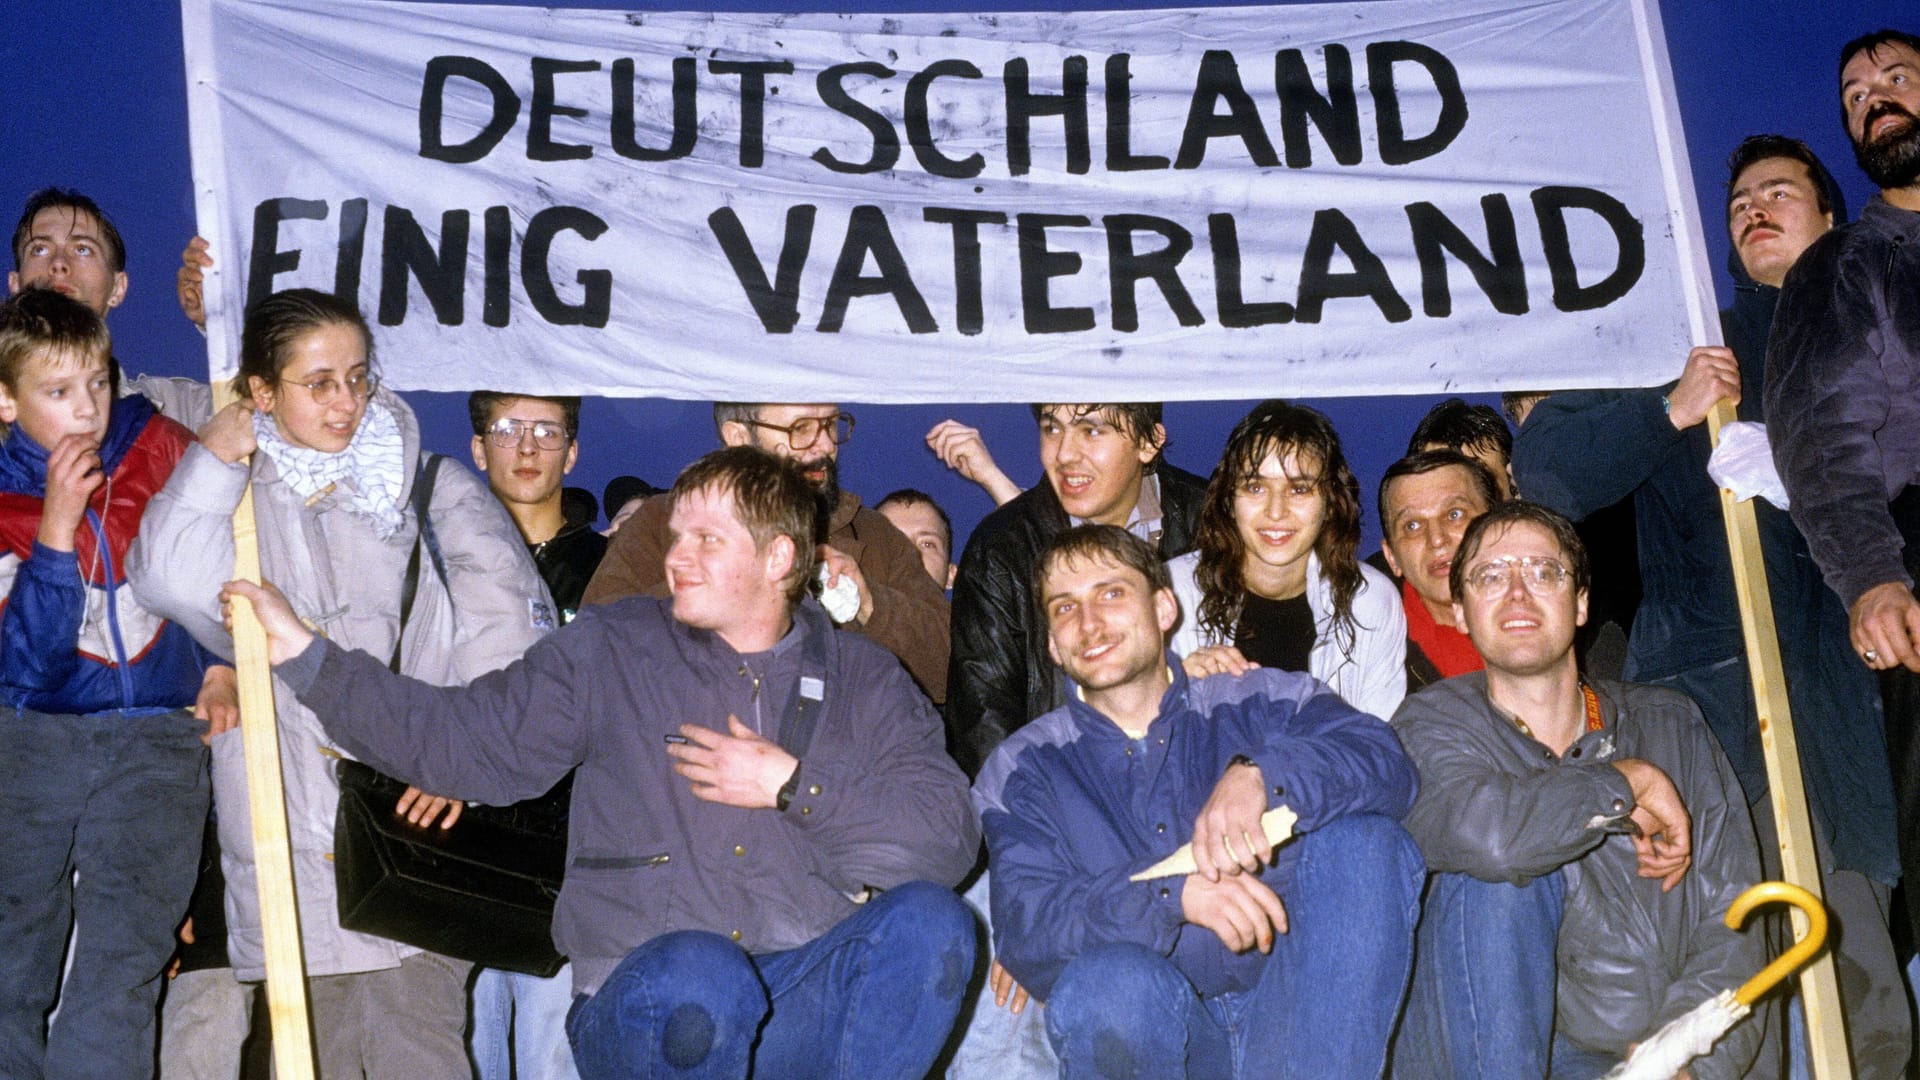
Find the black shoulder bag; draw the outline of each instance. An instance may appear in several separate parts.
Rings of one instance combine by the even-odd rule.
[[[551,919],[563,878],[571,774],[544,797],[504,807],[467,806],[455,828],[416,827],[394,812],[407,785],[360,762],[343,759],[335,763],[341,790],[335,826],[334,851],[340,925],[485,966],[547,977],[565,963],[552,944]],[[443,456],[429,454],[415,479],[413,498],[420,528],[402,584],[399,636],[403,636],[417,588],[423,547],[444,587],[448,579],[428,513],[434,481]],[[397,637],[389,668],[399,672],[400,642]]]

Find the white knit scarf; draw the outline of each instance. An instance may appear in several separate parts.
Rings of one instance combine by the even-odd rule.
[[[370,518],[380,539],[387,539],[400,529],[405,519],[401,499],[406,477],[403,437],[397,419],[389,408],[372,400],[345,450],[329,454],[289,443],[268,413],[256,411],[252,420],[258,448],[274,460],[282,479],[299,495],[310,500],[339,484],[349,493],[351,510]]]

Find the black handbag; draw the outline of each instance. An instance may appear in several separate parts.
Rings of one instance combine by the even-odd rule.
[[[395,806],[408,785],[359,762],[344,759],[335,763],[341,789],[335,826],[334,855],[340,925],[484,966],[549,977],[565,963],[551,941],[551,919],[564,874],[571,773],[545,796],[506,807],[467,805],[455,828],[419,827],[394,814]],[[403,582],[400,617],[402,635],[416,592],[422,548],[426,549],[444,586],[447,578],[427,512],[441,456],[430,454],[416,479],[413,496],[421,528]],[[399,670],[398,640],[389,668]]]

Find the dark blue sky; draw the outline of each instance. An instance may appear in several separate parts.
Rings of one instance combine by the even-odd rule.
[[[8,73],[8,102],[0,117],[0,213],[10,223],[26,195],[47,183],[76,187],[91,194],[115,217],[129,245],[130,295],[112,319],[117,352],[133,371],[205,376],[204,342],[177,312],[172,285],[179,250],[194,231],[179,13],[173,5],[152,0],[114,0],[80,5],[0,4],[0,69]],[[1871,193],[1840,131],[1835,73],[1838,47],[1847,39],[1890,22],[1894,6],[1883,0],[1687,0],[1666,5],[1666,31],[1714,267],[1724,266],[1728,250],[1721,216],[1724,157],[1743,135],[1770,130],[1806,139],[1829,164],[1856,210]],[[858,435],[843,451],[843,483],[872,502],[896,486],[921,486],[947,505],[962,536],[992,507],[984,494],[948,473],[923,447],[923,432],[946,415],[980,426],[1009,474],[1024,484],[1038,479],[1033,428],[1024,407],[1004,405],[877,406],[846,403],[859,417]],[[572,480],[597,493],[612,475],[630,471],[661,485],[714,442],[707,406],[695,403],[597,400],[584,409],[582,458]],[[1342,434],[1368,503],[1365,549],[1378,545],[1370,492],[1434,397],[1392,397],[1309,402],[1329,413]],[[1247,401],[1170,404],[1171,461],[1204,474]],[[468,434],[463,395],[410,393],[433,449],[464,455]],[[1047,10],[1064,6],[1153,7],[1148,4],[1067,5],[1000,1],[933,4],[853,3],[851,10]],[[780,10],[798,5],[769,2],[719,4],[728,10]],[[675,10],[689,5],[580,3],[584,6]]]

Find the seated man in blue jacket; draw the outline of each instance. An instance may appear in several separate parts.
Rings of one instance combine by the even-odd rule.
[[[568,868],[554,917],[555,945],[572,959],[576,1001],[566,1026],[584,1080],[654,1076],[923,1077],[949,1034],[973,968],[973,920],[951,888],[972,865],[980,837],[933,708],[891,654],[864,638],[839,631],[803,591],[814,575],[817,499],[800,468],[752,446],[716,450],[687,468],[670,492],[665,573],[671,600],[637,596],[587,608],[516,662],[463,688],[436,688],[389,673],[383,661],[318,640],[275,592],[237,581],[228,588],[258,608],[278,672],[346,748],[387,773],[470,799],[504,805],[543,793],[575,767]]]
[[[1034,600],[1054,658],[1075,685],[1067,703],[1015,731],[989,759],[973,791],[989,843],[995,953],[1019,984],[1047,1002],[1046,1027],[1065,1076],[1325,1077],[1378,1076],[1407,982],[1422,869],[1415,848],[1396,820],[1413,802],[1415,773],[1390,729],[1306,675],[1267,669],[1190,680],[1166,649],[1179,610],[1164,566],[1148,545],[1114,525],[1087,525],[1063,532],[1046,544],[1036,566]],[[1262,837],[1261,815],[1282,804],[1297,812],[1300,837],[1274,851]],[[1197,872],[1133,881],[1191,838]]]

